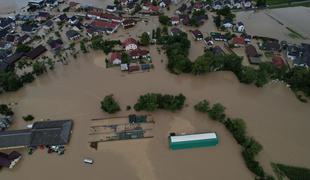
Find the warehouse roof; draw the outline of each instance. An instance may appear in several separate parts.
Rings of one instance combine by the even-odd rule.
[[[179,142],[192,141],[201,140],[212,139],[216,139],[217,137],[216,133],[204,133],[200,134],[195,134],[183,135],[171,136],[171,142]]]
[[[42,121],[34,123],[32,129],[27,129],[10,131],[6,131],[0,132],[0,148],[13,148],[25,146],[52,145],[63,145],[69,142],[73,121],[71,120],[60,120],[56,121]]]

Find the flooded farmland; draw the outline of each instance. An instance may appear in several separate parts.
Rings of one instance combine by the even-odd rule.
[[[266,10],[250,11],[245,11],[236,13],[236,17],[238,21],[241,21],[245,24],[247,33],[252,35],[256,35],[276,38],[280,40],[287,40],[288,42],[297,43],[301,41],[310,43],[310,18],[309,20],[310,12],[310,8],[304,7],[292,7],[290,8],[270,9]],[[297,32],[307,39],[298,39],[290,37],[289,34],[291,33],[287,28],[287,27]]]

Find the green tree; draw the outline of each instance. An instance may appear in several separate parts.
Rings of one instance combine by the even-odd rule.
[[[194,75],[198,75],[203,74],[207,72],[208,72],[209,68],[209,65],[207,61],[204,56],[199,56],[201,57],[198,57],[195,61],[192,66],[192,72]]]
[[[121,60],[123,64],[128,64],[132,61],[131,57],[126,53],[124,51],[121,55]]]
[[[14,115],[14,113],[10,107],[8,105],[4,104],[0,104],[0,114],[1,114],[5,116],[10,116]]]
[[[29,115],[21,117],[25,120],[23,121],[30,121],[34,120],[34,116],[33,116],[29,114]]]
[[[254,82],[256,80],[257,74],[254,68],[250,67],[243,67],[242,71],[241,72],[240,81],[243,83],[250,84]]]
[[[241,119],[239,118],[233,119],[227,118],[226,122],[225,120],[225,125],[226,127],[232,134],[238,143],[242,145],[246,144],[247,140],[246,133],[246,126],[245,122]]]
[[[202,100],[204,101],[201,101],[194,106],[194,108],[195,110],[203,113],[207,113],[208,112],[210,108],[209,103],[207,100]]]
[[[43,63],[45,62],[41,62],[37,61],[35,62],[34,62],[32,66],[33,68],[33,73],[38,76],[42,74],[47,71],[46,68],[45,64]]]
[[[29,52],[31,49],[31,47],[27,45],[23,44],[18,44],[16,50],[16,52],[22,53],[20,52],[24,53]]]
[[[138,102],[134,105],[134,109],[137,111],[145,110],[148,111],[153,111],[157,110],[157,109],[159,105],[158,101],[157,94],[151,93],[149,93],[139,97]]]
[[[156,30],[156,39],[160,39],[161,35],[161,30],[159,26]]]
[[[208,115],[209,115],[211,119],[216,120],[222,122],[224,121],[226,116],[225,113],[225,107],[222,105],[218,103],[216,103],[216,105],[215,103],[209,111],[208,110]]]
[[[110,114],[115,113],[119,111],[120,111],[120,107],[116,101],[114,100],[113,95],[107,95],[109,96],[105,96],[103,100],[101,102],[101,109],[106,112]]]
[[[170,18],[168,16],[164,15],[160,15],[159,17],[159,21],[161,24],[166,26],[171,25]]]
[[[86,48],[85,43],[86,42],[82,41],[80,43],[80,48],[83,53],[87,53],[87,49]]]
[[[146,32],[142,33],[142,34],[140,38],[140,44],[143,46],[148,46],[150,42],[150,38],[148,33]]]
[[[6,91],[15,91],[22,87],[23,85],[23,84],[18,75],[11,71],[8,72],[0,73],[0,84],[1,84],[3,89]]]
[[[35,78],[32,73],[28,72],[29,73],[24,73],[20,78],[21,82],[24,83],[30,83],[34,81],[35,79]]]

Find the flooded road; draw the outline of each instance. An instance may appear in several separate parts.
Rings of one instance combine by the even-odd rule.
[[[265,147],[259,158],[267,170],[271,174],[269,163],[271,161],[310,167],[310,158],[307,154],[310,148],[310,142],[306,140],[310,134],[308,130],[310,126],[310,105],[299,102],[291,91],[283,85],[270,84],[264,88],[259,88],[239,83],[231,72],[219,72],[199,77],[188,75],[175,76],[166,71],[165,64],[157,60],[165,57],[157,52],[156,48],[151,48],[152,57],[157,57],[154,61],[155,69],[150,72],[133,74],[121,73],[118,68],[106,69],[98,62],[101,56],[104,65],[104,55],[100,52],[84,55],[76,60],[72,60],[68,66],[60,66],[54,71],[42,76],[33,83],[14,93],[9,93],[0,96],[1,103],[17,102],[19,104],[13,109],[16,113],[16,122],[12,128],[22,128],[26,125],[21,116],[28,114],[33,114],[37,120],[45,118],[56,119],[72,118],[75,122],[71,141],[64,156],[50,155],[40,149],[32,155],[25,155],[23,160],[13,171],[3,170],[0,176],[4,179],[17,180],[22,178],[38,180],[44,178],[48,180],[57,178],[78,179],[94,178],[111,179],[185,179],[253,179],[252,175],[247,169],[241,157],[240,148],[229,133],[222,125],[211,120],[193,110],[193,105],[204,98],[209,99],[211,103],[220,102],[227,107],[228,116],[244,118],[247,123],[249,134],[257,139]],[[182,93],[187,97],[188,106],[181,112],[171,113],[160,111],[153,114],[156,122],[153,139],[133,142],[129,141],[101,144],[98,151],[93,150],[88,147],[90,119],[106,116],[100,109],[99,103],[104,96],[113,93],[123,109],[118,115],[127,115],[132,112],[125,111],[126,106],[134,104],[138,96],[148,92],[171,93],[171,94]],[[171,131],[180,132],[195,132],[214,131],[218,133],[220,138],[220,144],[213,148],[207,148],[178,151],[170,151],[167,142],[167,137]],[[83,157],[92,157],[96,163],[92,166],[84,165],[82,161]],[[39,169],[39,172],[31,173]]]

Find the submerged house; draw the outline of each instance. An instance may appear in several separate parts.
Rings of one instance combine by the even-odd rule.
[[[216,133],[204,133],[198,134],[178,135],[173,134],[175,133],[170,133],[172,134],[169,137],[169,145],[170,149],[174,150],[187,149],[193,148],[208,147],[216,146],[219,142],[218,138]]]
[[[34,59],[35,59],[42,54],[48,50],[42,45],[40,45],[38,46],[27,53],[26,52],[26,56],[33,60]]]
[[[245,51],[247,56],[250,63],[251,64],[259,64],[261,61],[261,55],[257,52],[256,48],[252,45],[248,45],[245,47]]]
[[[56,121],[39,121],[34,123],[31,129],[12,130],[0,132],[0,149],[12,149],[30,147],[43,146],[64,145],[68,144],[70,139],[73,122],[72,120],[58,120]]]

